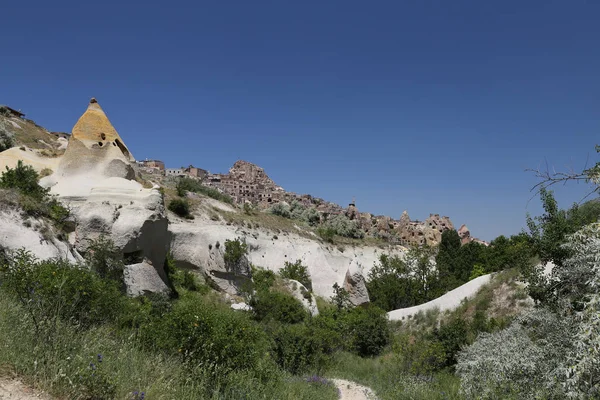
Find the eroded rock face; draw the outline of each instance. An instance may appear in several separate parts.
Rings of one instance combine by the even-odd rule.
[[[359,263],[357,259],[354,259],[350,265],[346,273],[343,286],[349,295],[349,300],[354,306],[358,306],[370,302],[362,267]]]
[[[66,259],[74,263],[82,261],[82,257],[67,243],[59,241],[51,232],[52,228],[47,226],[47,222],[32,218],[24,218],[18,210],[9,208],[0,210],[0,248],[3,252],[12,253],[20,249],[24,249],[30,252],[37,258],[41,260],[56,258]],[[48,233],[43,234],[44,230]]]
[[[118,178],[112,178],[91,189],[91,194],[83,201],[70,200],[69,204],[77,222],[74,243],[78,251],[85,253],[91,241],[103,235],[111,238],[117,248],[121,250],[125,259],[136,260],[152,266],[163,281],[167,282],[164,266],[169,242],[168,223],[161,194],[155,189],[143,189],[139,183]]]
[[[288,279],[286,282],[286,286],[292,296],[302,303],[303,307],[313,316],[319,315],[319,313],[316,302],[316,298],[314,296],[303,284],[296,280]]]
[[[171,291],[152,265],[146,262],[136,263],[138,264],[127,265],[124,270],[124,282],[126,286],[126,291],[129,296],[138,296],[150,293],[162,293],[166,294]]]
[[[64,155],[61,159],[55,179],[71,176],[85,174],[90,177],[94,175],[101,177],[118,177],[128,179],[134,179],[134,172],[131,163],[135,160],[119,135],[96,100],[92,99],[87,109],[73,128],[71,137]]]
[[[247,257],[243,256],[236,262],[226,262],[224,258],[224,245],[217,247],[212,247],[209,251],[209,256],[207,264],[204,270],[204,275],[207,281],[214,287],[223,292],[230,294],[239,294],[242,288],[251,282],[251,267]]]

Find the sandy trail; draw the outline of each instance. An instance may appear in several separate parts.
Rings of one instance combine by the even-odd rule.
[[[52,398],[40,391],[30,388],[17,379],[13,379],[4,377],[0,379],[0,399],[3,400],[49,400]]]
[[[374,392],[369,388],[350,381],[339,379],[332,379],[333,382],[340,391],[340,400],[376,400],[377,398]]]

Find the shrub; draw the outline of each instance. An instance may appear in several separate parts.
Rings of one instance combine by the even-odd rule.
[[[184,197],[186,192],[188,191],[202,194],[208,197],[233,205],[233,201],[231,197],[226,194],[219,191],[217,189],[205,186],[199,181],[188,177],[184,177],[178,179],[176,187],[177,192],[180,197]]]
[[[275,272],[268,270],[264,269],[255,267],[253,267],[252,272],[252,279],[255,287],[258,292],[267,291],[274,285],[276,278]]]
[[[248,246],[244,239],[237,238],[233,240],[226,239],[225,244],[225,250],[224,257],[225,263],[231,266],[234,266],[239,263],[242,259],[242,257],[246,256],[248,252]]]
[[[345,237],[361,239],[365,236],[364,232],[360,229],[359,225],[356,221],[352,221],[343,214],[339,214],[330,219],[325,222],[325,227],[332,229],[335,234]]]
[[[281,368],[293,374],[298,374],[307,372],[311,370],[320,371],[327,364],[328,357],[323,351],[322,336],[315,334],[315,330],[312,327],[302,324],[296,325],[284,325],[279,327],[273,334],[274,347],[273,347],[274,359]]]
[[[256,320],[263,321],[275,320],[284,323],[293,324],[301,322],[307,318],[308,314],[301,303],[291,295],[279,292],[263,291],[258,293],[250,299],[250,305],[253,309],[253,313]]]
[[[312,290],[312,282],[308,270],[307,266],[302,265],[302,262],[299,258],[296,262],[292,263],[286,261],[283,268],[279,272],[279,274],[282,278],[295,280],[299,282],[307,288],[307,289]]]
[[[72,265],[62,260],[55,260],[39,261],[28,252],[21,250],[11,257],[5,266],[2,275],[5,287],[18,298],[27,311],[39,333],[50,336],[58,318],[82,327],[114,320],[118,315],[123,299],[117,284],[104,280],[95,273],[87,269]]]
[[[345,330],[349,350],[362,357],[375,356],[381,353],[385,346],[389,343],[390,337],[390,332],[387,317],[385,311],[373,305],[369,304],[368,305],[352,309],[344,316]]]
[[[38,174],[31,166],[25,165],[19,160],[16,167],[13,169],[6,167],[6,171],[0,176],[0,188],[13,189],[17,189],[21,194],[26,195],[36,200],[40,201],[48,195],[49,190],[42,187],[38,184]]]
[[[190,213],[190,206],[189,202],[185,199],[174,199],[169,202],[168,209],[176,214],[181,217],[189,219],[193,219],[193,217]]]
[[[19,205],[27,215],[40,218],[45,217],[52,221],[57,228],[64,230],[67,221],[70,216],[70,211],[61,204],[56,198],[49,195],[49,189],[41,187],[38,183],[39,174],[30,166],[25,165],[19,160],[17,166],[13,169],[7,167],[5,172],[0,177],[0,188],[16,190],[20,194]]]
[[[329,243],[333,243],[333,241],[335,234],[336,233],[334,229],[330,227],[322,227],[324,226],[317,228],[317,233],[320,238]]]
[[[217,378],[222,377],[237,371],[258,371],[267,351],[268,345],[267,338],[263,330],[249,319],[245,314],[236,312],[224,305],[212,303],[196,296],[184,296],[174,304],[172,311],[157,319],[141,330],[143,343],[151,348],[160,349],[176,354],[180,354],[188,367],[192,371],[199,369]]]
[[[565,335],[568,331],[565,322],[544,310],[537,310],[519,319],[508,328],[491,334],[481,333],[477,341],[459,354],[456,370],[461,377],[461,389],[467,398],[487,399],[506,398],[567,398],[557,378],[560,363],[568,352],[570,347],[570,335]]]
[[[111,239],[103,235],[92,241],[88,245],[85,258],[90,268],[94,271],[101,277],[114,280],[122,284],[124,265],[120,249],[116,247]]]
[[[13,147],[14,146],[14,142],[13,137],[9,136],[7,132],[0,131],[0,152],[4,151]]]
[[[276,203],[268,209],[268,210],[271,214],[280,216],[286,218],[291,218],[290,210],[288,206],[286,204],[282,203]]]

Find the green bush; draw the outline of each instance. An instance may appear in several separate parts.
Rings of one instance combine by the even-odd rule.
[[[351,220],[344,215],[343,214],[339,214],[328,220],[324,223],[325,227],[332,229],[338,236],[360,239],[364,238],[365,234],[360,228],[358,222]]]
[[[456,357],[462,346],[466,345],[468,340],[468,323],[464,320],[460,318],[456,318],[444,324],[443,324],[438,328],[434,330],[433,335],[434,339],[441,343],[443,347],[445,355],[444,366],[450,366],[456,364]]]
[[[97,274],[87,269],[72,265],[63,260],[53,260],[39,261],[27,251],[19,250],[14,256],[10,257],[2,272],[3,286],[19,300],[27,311],[38,331],[48,335],[56,324],[57,318],[84,327],[115,320],[119,314],[124,298],[121,294],[119,287],[115,282],[104,280]]]
[[[365,306],[352,309],[344,316],[345,332],[349,350],[362,357],[375,356],[381,353],[390,340],[390,329],[385,311],[374,305],[369,304]]]
[[[307,266],[302,265],[302,262],[299,258],[296,262],[292,263],[286,261],[283,268],[279,272],[279,274],[282,278],[295,280],[299,282],[303,285],[309,290],[312,290],[312,283],[310,275]]]
[[[321,371],[328,361],[328,357],[323,351],[322,337],[315,334],[315,330],[310,326],[301,324],[295,325],[281,325],[273,334],[274,347],[273,350],[275,360],[281,368],[293,374],[298,374],[313,371]]]
[[[190,213],[190,206],[189,202],[185,199],[174,199],[169,202],[168,209],[176,214],[181,217],[189,219],[193,219],[193,217]]]
[[[225,247],[224,260],[227,266],[235,270],[237,269],[236,266],[241,262],[242,258],[246,256],[248,252],[248,246],[244,239],[237,238],[233,240],[226,239],[225,243]]]
[[[271,206],[268,210],[268,212],[274,215],[280,216],[284,218],[291,218],[290,210],[288,206],[283,203],[275,203],[275,204]]]
[[[20,193],[40,201],[48,195],[49,190],[42,187],[38,184],[38,174],[31,166],[25,165],[19,160],[16,167],[13,169],[6,167],[6,171],[0,176],[0,188],[13,189],[17,189]]]
[[[333,243],[333,240],[335,236],[336,232],[333,228],[325,226],[322,226],[317,229],[317,235],[326,242],[329,243]]]
[[[0,131],[0,152],[4,151],[14,146],[14,141],[11,136],[9,136],[7,132]]]
[[[124,265],[120,249],[116,247],[111,239],[103,235],[102,235],[89,243],[85,256],[88,266],[100,276],[100,277],[110,279],[120,283],[123,283],[123,275]]]
[[[215,377],[223,376],[238,371],[259,371],[268,347],[268,340],[263,330],[243,313],[236,312],[224,305],[213,303],[200,297],[187,295],[175,302],[171,311],[141,329],[142,342],[151,349],[157,349],[180,355],[186,364],[192,371],[199,368]]]
[[[187,191],[202,194],[206,196],[229,204],[233,204],[232,198],[226,194],[219,191],[217,189],[205,186],[199,181],[191,178],[183,177],[178,179],[176,187],[177,192],[180,197],[184,197]]]
[[[294,324],[304,321],[308,316],[307,312],[299,301],[292,296],[281,292],[262,291],[253,296],[250,300],[250,305],[253,309],[253,313],[256,320],[263,321],[275,320],[283,323]]]
[[[260,292],[267,291],[274,285],[276,278],[276,274],[272,271],[256,267],[252,267],[252,280],[256,291]]]
[[[70,211],[61,204],[56,198],[49,195],[49,189],[41,187],[38,183],[39,176],[35,170],[30,166],[25,165],[19,160],[17,166],[13,169],[6,167],[6,171],[0,176],[0,188],[16,190],[20,194],[19,205],[27,215],[40,218],[42,217],[47,218],[53,222],[60,230],[64,229],[66,222],[70,215]]]

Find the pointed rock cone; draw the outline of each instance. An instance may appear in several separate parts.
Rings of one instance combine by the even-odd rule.
[[[92,98],[87,109],[74,126],[72,132],[72,137],[82,141],[91,141],[99,143],[112,143],[118,147],[129,161],[135,161],[129,150],[125,145],[123,141],[113,126],[95,98]]]

